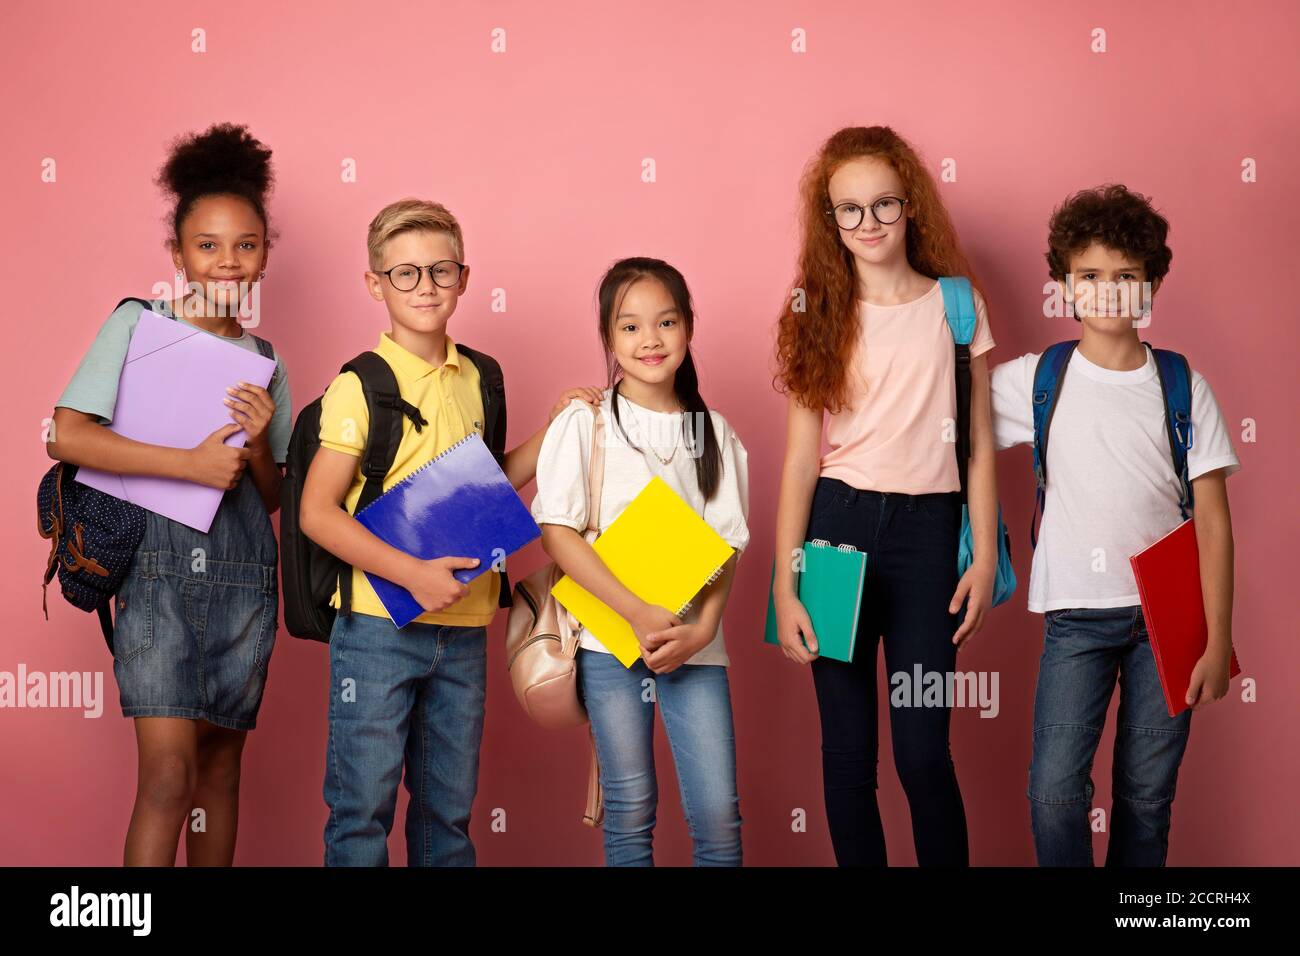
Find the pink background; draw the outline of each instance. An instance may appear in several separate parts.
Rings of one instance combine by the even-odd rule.
[[[1073,321],[1041,318],[1046,220],[1054,204],[1075,189],[1117,180],[1151,196],[1172,224],[1173,265],[1146,338],[1184,352],[1213,385],[1244,467],[1230,482],[1237,551],[1235,645],[1260,702],[1242,704],[1237,680],[1227,700],[1197,715],[1174,810],[1170,864],[1293,864],[1298,862],[1294,560],[1300,549],[1295,516],[1296,296],[1278,281],[1296,271],[1297,12],[1291,3],[999,4],[976,14],[968,3],[767,3],[541,4],[314,4],[288,9],[238,0],[224,4],[7,3],[0,47],[7,80],[1,248],[8,312],[10,407],[4,426],[14,492],[0,500],[0,526],[8,542],[0,592],[7,615],[0,670],[103,670],[106,705],[98,722],[66,710],[0,710],[0,864],[117,864],[135,786],[135,745],[95,623],[52,593],[47,624],[36,591],[47,547],[33,529],[32,496],[47,461],[40,427],[112,304],[170,277],[164,205],[151,182],[172,136],[220,121],[243,122],[274,150],[279,186],[269,208],[282,239],[270,256],[261,329],[287,359],[297,409],[322,391],[343,360],[374,344],[387,316],[363,292],[366,223],[384,204],[409,194],[444,201],[463,222],[473,280],[450,328],[454,336],[498,356],[507,373],[512,445],[538,427],[562,386],[604,383],[592,299],[602,269],[625,254],[662,256],[685,272],[698,306],[696,349],[706,399],[730,419],[750,450],[752,538],[727,613],[747,864],[832,864],[822,802],[818,722],[810,675],[761,642],[784,430],[784,400],[771,389],[773,323],[793,269],[797,176],[824,138],[842,125],[890,124],[921,149],[932,169],[951,156],[959,176],[941,190],[989,296],[997,363],[1077,333]],[[953,745],[976,864],[1033,864],[1025,786],[1041,618],[1024,610],[1032,481],[1028,448],[999,456],[999,482],[1022,588],[959,659],[959,668],[1000,671],[1001,715],[989,721],[970,708],[954,715]],[[473,832],[482,865],[600,863],[600,833],[580,825],[587,753],[582,732],[548,733],[531,725],[514,702],[503,665],[501,615],[491,630],[489,706]],[[318,864],[322,851],[327,651],[281,632],[259,723],[245,750],[239,864]],[[688,864],[691,856],[668,751],[660,731],[659,863]],[[881,733],[880,796],[892,863],[914,863],[907,809]],[[1111,722],[1095,764],[1096,805],[1109,809]],[[536,545],[511,560],[517,574],[544,559]],[[190,53],[191,28],[207,29],[207,53]],[[1106,28],[1108,53],[1090,53],[1092,28]],[[657,160],[658,182],[640,182],[641,158]],[[506,289],[508,312],[489,311],[491,289]],[[1258,183],[1241,182],[1242,158],[1258,161]],[[1241,442],[1241,419],[1257,420],[1258,443]],[[507,53],[489,52],[494,27],[507,30]],[[790,52],[793,28],[807,30],[807,54]],[[344,158],[357,160],[358,182],[339,181]],[[57,160],[57,183],[40,181],[43,158]],[[392,860],[402,862],[403,793]],[[794,808],[807,810],[807,833],[791,832]],[[490,829],[494,809],[506,811],[506,832]]]

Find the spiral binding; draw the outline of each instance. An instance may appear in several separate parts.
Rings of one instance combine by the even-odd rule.
[[[816,547],[833,547],[842,552],[856,552],[859,550],[851,544],[843,544],[832,546],[828,540],[824,539],[812,539],[809,543]]]
[[[427,462],[407,475],[359,512],[357,516],[368,510],[381,500],[390,492],[409,483],[421,473],[452,452],[462,445],[478,436],[478,431],[472,431],[465,436],[445,449]]]
[[[701,587],[702,590],[715,582],[723,571],[723,567],[716,567]],[[694,600],[686,602],[677,609],[676,616],[681,617],[692,607]]]

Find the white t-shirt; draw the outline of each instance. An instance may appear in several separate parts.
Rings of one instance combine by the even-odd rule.
[[[742,552],[749,542],[747,450],[719,412],[709,410],[722,456],[722,473],[715,496],[706,503],[698,486],[694,459],[681,436],[683,413],[663,413],[644,408],[620,395],[620,428],[613,423],[610,407],[612,389],[606,389],[600,408],[603,420],[605,450],[604,473],[597,526],[603,533],[654,477],[659,477],[737,552]],[[540,449],[536,474],[537,492],[530,510],[538,524],[565,525],[582,533],[587,526],[588,480],[594,408],[576,399],[551,422]],[[688,664],[728,665],[721,623],[714,640],[687,660]],[[603,645],[583,627],[580,632],[580,648],[609,653]],[[696,599],[683,618],[685,624],[699,620],[701,600]],[[672,461],[665,466],[649,449]],[[646,451],[639,451],[628,443],[627,438]]]
[[[1028,610],[1041,613],[1062,608],[1109,608],[1140,604],[1129,558],[1155,542],[1181,523],[1178,478],[1174,472],[1166,426],[1166,413],[1155,361],[1149,349],[1145,366],[1131,371],[1108,370],[1091,362],[1076,348],[1061,379],[1048,442],[1046,496],[1030,576]],[[1032,392],[1038,354],[1030,353],[996,367],[991,376],[995,439],[999,449],[1033,441]],[[1213,392],[1200,374],[1192,369],[1192,446],[1188,454],[1189,479],[1223,468],[1228,476],[1241,468]]]

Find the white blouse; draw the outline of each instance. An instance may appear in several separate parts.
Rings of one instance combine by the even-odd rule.
[[[613,389],[606,389],[600,408],[604,421],[605,465],[597,525],[603,533],[653,478],[658,476],[737,552],[742,552],[749,542],[747,451],[719,411],[709,410],[722,456],[722,473],[715,496],[706,503],[697,483],[695,461],[682,437],[683,413],[663,413],[644,408],[620,395],[619,428],[613,423],[610,405]],[[540,449],[536,474],[537,492],[530,510],[538,524],[564,525],[583,533],[588,521],[588,465],[590,460],[594,408],[577,398],[549,426]],[[687,664],[728,665],[721,623],[714,640],[687,660]],[[580,648],[609,653],[603,645],[583,627],[580,632]],[[684,624],[699,620],[701,601],[698,597],[683,617]],[[631,447],[627,438],[644,450]]]

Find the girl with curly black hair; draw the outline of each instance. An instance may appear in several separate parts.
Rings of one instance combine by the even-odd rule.
[[[278,605],[277,547],[269,516],[276,508],[291,426],[291,404],[286,373],[270,344],[247,331],[250,302],[255,307],[272,237],[265,204],[273,182],[270,151],[242,126],[218,124],[201,133],[182,136],[173,145],[156,181],[172,199],[168,245],[176,272],[176,297],[154,297],[147,308],[208,335],[277,360],[269,388],[233,381],[226,402],[232,420],[193,448],[172,448],[133,440],[109,430],[128,346],[146,305],[142,299],[125,299],[105,321],[57,404],[48,452],[56,460],[122,474],[155,476],[222,488],[225,492],[207,533],[148,510],[145,534],[115,602],[113,653],[123,715],[134,719],[139,758],[136,799],[123,853],[126,865],[172,865],[183,827],[189,865],[230,865],[235,847],[241,756],[247,731],[255,726],[275,637]],[[243,446],[224,444],[231,435],[243,431]]]

